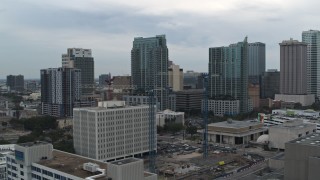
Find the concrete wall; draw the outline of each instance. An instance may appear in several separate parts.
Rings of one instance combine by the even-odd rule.
[[[316,124],[301,124],[301,126],[305,126],[306,127],[296,129],[296,127],[283,127],[283,125],[269,127],[269,147],[272,148],[281,149],[285,149],[285,143],[292,140],[296,139],[299,137],[299,133],[301,136],[305,136],[307,132],[311,134],[316,127]]]
[[[275,96],[275,100],[279,101],[292,102],[301,103],[302,106],[308,106],[312,105],[315,101],[315,95],[294,95],[280,94],[276,94]]]
[[[303,180],[314,179],[309,174],[313,176],[313,174],[317,174],[316,171],[319,171],[319,161],[313,160],[309,162],[309,157],[319,157],[320,155],[320,146],[316,146],[302,145],[298,143],[286,143],[285,146],[286,151],[285,154],[285,166],[284,170],[285,176],[285,180],[300,180],[305,179]],[[314,167],[310,167],[310,165],[314,165],[314,164],[318,164],[318,165],[314,171]],[[319,176],[315,176],[317,180],[318,178],[319,180]]]

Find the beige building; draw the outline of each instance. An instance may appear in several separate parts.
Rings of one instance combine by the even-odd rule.
[[[212,123],[208,125],[208,140],[211,142],[217,143],[234,145],[247,144],[251,141],[256,141],[260,135],[264,134],[267,130],[268,129],[264,128],[262,123],[254,121],[245,121],[227,120],[229,121],[225,121],[216,123]]]
[[[312,124],[308,123],[308,124],[302,122],[304,121],[300,120],[293,120],[291,121],[287,121],[280,125],[274,126],[269,127],[269,147],[272,148],[281,149],[285,149],[285,143],[292,140],[299,138],[299,137],[307,135],[311,133],[316,132],[316,124]]]
[[[172,87],[173,91],[182,91],[183,89],[183,69],[180,69],[179,65],[172,64],[169,68],[168,70],[169,82],[169,87]]]
[[[260,86],[256,84],[249,84],[248,89],[248,94],[249,98],[253,101],[252,102],[253,109],[255,109],[259,108],[260,104]]]

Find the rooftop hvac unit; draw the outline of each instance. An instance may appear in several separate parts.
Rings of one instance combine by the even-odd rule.
[[[83,165],[83,169],[90,172],[96,172],[99,167],[99,165],[94,163],[89,163],[91,162],[87,163],[84,163]]]

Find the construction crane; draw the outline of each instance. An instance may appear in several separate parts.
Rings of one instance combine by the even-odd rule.
[[[209,77],[208,73],[202,73],[203,83],[204,88],[203,99],[203,108],[202,112],[203,118],[204,129],[203,132],[203,158],[206,159],[208,155],[208,77]]]
[[[112,88],[113,82],[115,78],[114,76],[113,78],[107,79],[104,81],[106,82],[108,87],[108,92],[107,90],[108,94],[107,100],[112,100],[113,99],[112,94]]]
[[[149,105],[149,143],[149,171],[153,173],[155,173],[156,156],[155,143],[155,122],[155,104],[156,106],[155,99],[154,90],[150,90],[148,93]]]
[[[172,89],[169,87],[164,87],[166,88],[162,88],[152,89],[148,91],[149,107],[149,131],[150,129],[149,136],[149,171],[153,173],[156,173],[156,149],[155,151],[156,145],[156,124],[155,115],[156,97],[155,91],[162,90],[162,91],[164,90],[168,92]]]

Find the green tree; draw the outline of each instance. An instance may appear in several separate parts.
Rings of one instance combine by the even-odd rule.
[[[10,144],[10,142],[5,140],[0,140],[0,145]]]
[[[191,135],[191,137],[195,134],[197,133],[197,127],[195,126],[188,126],[186,129],[186,133]]]

